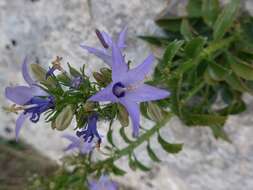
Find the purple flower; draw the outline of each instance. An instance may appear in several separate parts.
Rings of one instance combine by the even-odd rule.
[[[55,67],[49,67],[49,69],[46,74],[45,78],[47,79],[49,76],[53,76],[56,69]]]
[[[103,175],[98,179],[100,180],[90,180],[89,182],[89,186],[90,190],[117,190],[118,188],[117,184],[111,180],[108,176]]]
[[[79,150],[79,153],[83,155],[86,154],[90,153],[94,148],[93,143],[85,142],[84,142],[82,138],[72,135],[66,135],[68,134],[64,135],[63,134],[63,138],[65,138],[71,142],[64,150],[65,151],[76,150],[74,149]]]
[[[95,48],[84,45],[80,45],[82,48],[102,59],[102,60],[110,66],[111,66],[112,60],[111,52],[113,41],[111,37],[105,32],[101,32],[98,30],[96,30],[96,33],[103,47],[104,48]],[[120,49],[124,49],[126,46],[125,41],[127,29],[127,27],[125,27],[120,33],[118,38],[117,45]]]
[[[22,126],[26,118],[30,117],[30,121],[34,122],[34,123],[38,122],[39,119],[41,114],[49,109],[52,109],[54,106],[54,101],[53,97],[48,95],[44,90],[42,90],[30,76],[28,71],[27,58],[25,58],[23,63],[22,66],[22,74],[25,81],[27,82],[28,86],[23,86],[7,87],[5,90],[5,95],[8,99],[21,106],[17,109],[19,110],[23,110],[24,111],[20,115],[16,121],[16,130],[15,128],[16,136],[16,140],[18,139],[19,133]]]
[[[80,86],[83,80],[81,76],[76,76],[78,77],[74,77],[71,81],[71,88],[78,89]]]
[[[85,142],[91,143],[93,140],[95,136],[98,140],[97,143],[98,147],[100,145],[102,140],[97,130],[97,125],[98,115],[95,113],[93,114],[92,115],[88,117],[88,125],[81,130],[82,131],[77,131],[76,134],[78,137],[82,137],[84,139],[84,143]]]
[[[152,54],[147,57],[142,64],[131,70],[129,70],[119,47],[113,42],[112,49],[112,83],[102,90],[96,94],[92,96],[89,100],[94,101],[103,101],[118,102],[125,106],[131,118],[133,126],[133,136],[138,136],[139,130],[140,115],[139,104],[137,104],[141,102],[157,100],[162,99],[167,97],[171,94],[167,91],[153,87],[149,85],[144,84],[144,79],[149,73],[152,69],[152,65],[154,60],[154,56]]]

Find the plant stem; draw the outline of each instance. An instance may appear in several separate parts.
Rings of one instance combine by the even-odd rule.
[[[173,115],[172,113],[168,113],[163,119],[163,120],[156,124],[155,126],[148,130],[143,134],[135,141],[130,144],[126,147],[115,152],[113,156],[104,160],[97,162],[99,163],[94,164],[91,170],[92,170],[92,172],[96,171],[96,170],[101,168],[105,165],[109,163],[111,163],[119,159],[124,156],[128,155],[129,153],[133,152],[133,150],[146,141],[150,139],[151,135],[152,136],[159,130],[163,127],[164,127],[166,123],[170,120]]]

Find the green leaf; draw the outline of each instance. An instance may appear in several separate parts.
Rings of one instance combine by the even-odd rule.
[[[174,40],[176,41],[171,42],[167,47],[164,53],[163,57],[163,61],[162,61],[164,65],[170,65],[173,59],[176,55],[182,46],[184,42],[182,41]]]
[[[186,120],[187,124],[190,125],[198,125],[203,126],[220,125],[224,125],[227,119],[227,117],[225,116],[214,115],[208,114],[188,114]]]
[[[131,154],[129,154],[128,157],[128,164],[131,169],[135,171],[136,169],[136,163],[132,158]]]
[[[69,71],[71,75],[75,77],[82,76],[82,74],[68,63]]]
[[[240,77],[247,80],[253,80],[253,66],[237,58],[237,59],[232,57],[232,56],[227,57],[229,58],[230,65],[233,71]]]
[[[118,167],[116,165],[112,164],[112,172],[116,175],[122,176],[126,174],[126,172]]]
[[[134,154],[134,158],[135,166],[139,168],[140,170],[145,171],[149,171],[150,169],[150,168],[141,163],[136,157]]]
[[[183,144],[172,144],[165,141],[160,135],[159,133],[158,135],[158,141],[164,150],[169,153],[177,153],[181,151],[183,146]]]
[[[185,47],[185,53],[187,58],[193,58],[199,55],[204,46],[204,45],[206,41],[203,37],[197,37],[195,38],[189,42],[187,44]]]
[[[218,64],[213,61],[211,62],[209,62],[207,70],[208,73],[213,80],[219,81],[223,81],[225,78],[227,74],[231,73],[231,71],[229,71],[229,70],[225,68],[221,65]]]
[[[156,162],[160,162],[160,159],[159,159],[151,148],[149,142],[147,144],[147,150],[148,154],[151,159],[152,160]]]
[[[62,111],[60,112],[52,126],[53,128],[57,128],[56,129],[61,131],[66,129],[70,124],[73,118],[74,114],[72,108],[72,107],[73,106],[69,105],[65,107],[64,107]]]
[[[181,24],[180,31],[186,41],[189,41],[193,38],[192,29],[187,19],[183,19]]]
[[[182,19],[181,17],[175,18],[170,18],[170,17],[168,18],[164,17],[166,18],[162,18],[158,19],[155,21],[158,26],[166,30],[173,32],[179,32],[180,30],[181,23]]]
[[[219,139],[219,138],[224,140],[225,141],[229,142],[230,143],[232,142],[229,137],[224,130],[223,126],[216,125],[218,126],[212,126],[210,127],[212,131],[215,138],[218,139]]]
[[[202,8],[203,16],[205,22],[208,26],[212,27],[214,24],[218,16],[220,11],[219,0],[203,0]]]
[[[121,127],[120,130],[120,134],[124,141],[129,144],[133,142],[133,141],[130,140],[125,133],[125,129],[124,131],[125,127]]]
[[[241,113],[246,110],[246,105],[243,101],[239,101],[235,103],[233,103],[233,104],[226,107],[217,111],[217,113],[219,113],[221,115],[238,114]]]
[[[201,6],[202,8],[202,0],[189,0],[188,3],[187,8],[188,16],[191,17],[201,17],[202,15]]]
[[[154,36],[138,36],[139,38],[143,40],[148,42],[149,43],[153,45],[162,46],[163,44],[167,44],[168,43],[170,39],[166,37]]]
[[[228,74],[225,79],[227,83],[228,83],[231,88],[237,90],[241,92],[248,92],[249,90],[243,82],[238,76],[233,73],[229,74]]]
[[[110,127],[107,133],[107,139],[110,144],[114,147],[116,147],[113,141],[113,134],[112,136],[113,130],[110,128],[112,127]]]
[[[214,40],[218,40],[222,38],[226,32],[227,32],[232,25],[234,21],[236,18],[238,9],[239,9],[240,4],[240,0],[231,0],[231,1],[224,9],[218,17],[214,25],[214,32],[213,34]]]
[[[122,126],[123,127],[127,127],[129,124],[129,115],[127,111],[124,106],[120,105],[122,104],[118,104],[117,103],[118,113],[117,117],[120,122]]]

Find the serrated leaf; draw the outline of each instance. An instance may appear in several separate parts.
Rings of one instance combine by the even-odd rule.
[[[188,41],[192,40],[193,36],[192,29],[190,25],[190,24],[187,19],[183,19],[181,24],[180,31],[186,41]]]
[[[126,174],[126,172],[118,167],[116,165],[112,164],[112,172],[116,175],[122,176]]]
[[[159,133],[158,135],[158,141],[164,150],[169,153],[177,153],[181,151],[183,147],[183,144],[172,144],[165,141],[160,135]]]
[[[203,0],[202,8],[203,16],[204,20],[207,25],[212,27],[216,20],[219,14],[220,8],[219,4],[219,0]]]
[[[129,144],[133,142],[127,137],[127,135],[125,133],[125,132],[124,128],[126,127],[121,127],[120,132],[120,134],[124,141]]]
[[[185,53],[187,58],[193,58],[199,55],[204,46],[206,40],[204,38],[200,37],[197,37],[193,39],[194,40],[189,41],[185,47]]]
[[[159,159],[151,148],[149,143],[147,143],[147,150],[148,154],[151,159],[152,160],[156,162],[160,162],[160,159]]]
[[[149,171],[150,169],[150,168],[141,163],[136,157],[134,154],[134,158],[135,166],[139,168],[140,170],[145,171]]]
[[[229,29],[232,25],[234,21],[236,18],[238,9],[239,9],[240,4],[240,0],[231,0],[231,1],[224,9],[218,17],[214,25],[214,31],[213,36],[214,40],[218,40],[222,38],[224,35]]]
[[[110,128],[112,127],[110,127],[107,133],[107,139],[110,144],[114,147],[116,147],[113,141],[113,134],[112,136],[113,130]]]
[[[202,4],[202,0],[189,0],[188,3],[187,8],[188,16],[191,17],[198,17],[202,16],[202,12],[201,10]]]
[[[224,125],[227,119],[227,116],[214,115],[208,114],[188,114],[186,120],[188,125],[198,125],[203,126],[220,125]]]

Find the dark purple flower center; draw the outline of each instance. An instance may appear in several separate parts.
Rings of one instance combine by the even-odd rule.
[[[126,87],[120,82],[118,82],[114,84],[112,88],[112,91],[115,96],[119,98],[126,96],[125,95]]]
[[[51,96],[44,98],[35,96],[31,99],[25,104],[24,105],[28,107],[24,109],[24,114],[28,114],[27,113],[31,114],[30,121],[34,122],[35,123],[39,121],[40,117],[41,114],[46,111],[55,107],[54,98]]]
[[[82,131],[78,131],[77,130],[76,135],[79,137],[83,136],[82,137],[86,143],[88,140],[88,143],[92,142],[92,141],[96,135],[97,139],[98,137],[98,144],[102,143],[101,142],[101,138],[97,130],[97,125],[98,115],[96,114],[91,114],[93,115],[89,116],[88,121],[88,125],[81,130]]]

